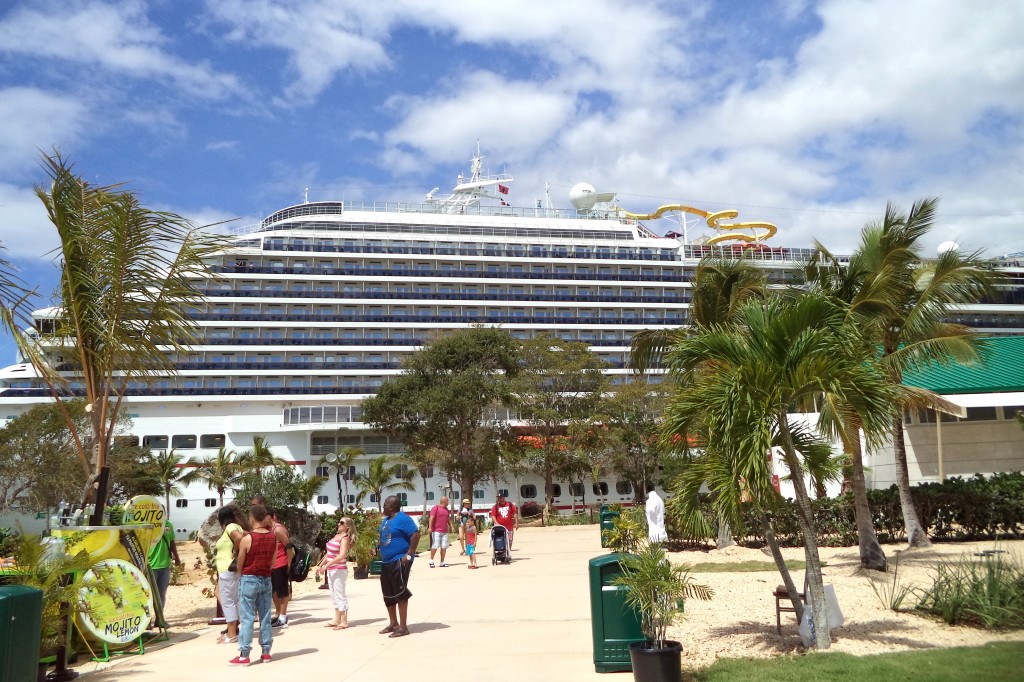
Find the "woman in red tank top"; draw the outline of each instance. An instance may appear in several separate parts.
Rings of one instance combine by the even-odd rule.
[[[228,663],[235,665],[246,666],[250,664],[250,653],[253,634],[253,623],[257,613],[260,621],[259,636],[262,652],[260,662],[270,662],[272,639],[271,614],[272,595],[271,573],[277,550],[277,539],[272,530],[272,520],[263,505],[252,505],[250,512],[250,525],[253,531],[240,540],[238,552],[238,565],[240,574],[239,589],[239,655]]]

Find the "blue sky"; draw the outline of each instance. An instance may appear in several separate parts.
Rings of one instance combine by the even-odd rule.
[[[941,196],[940,216],[929,247],[949,239],[998,255],[1024,250],[1024,45],[1024,2],[993,0],[979,10],[960,0],[719,2],[663,0],[532,0],[478,1],[216,0],[10,1],[0,4],[0,240],[26,280],[48,292],[54,283],[49,253],[57,241],[31,188],[43,180],[38,151],[59,147],[93,183],[127,182],[149,206],[182,214],[200,224],[235,218],[243,225],[300,200],[308,186],[311,199],[416,201],[435,186],[448,190],[480,141],[489,169],[514,174],[511,204],[532,205],[550,182],[554,205],[568,207],[567,190],[578,181],[619,193],[619,205],[638,212],[675,200],[711,209],[738,208],[741,219],[774,221],[781,229],[775,243],[805,247],[815,236],[839,253],[851,248],[863,223],[881,216],[887,200],[907,206],[917,197]],[[12,356],[8,339],[0,339],[0,366]]]

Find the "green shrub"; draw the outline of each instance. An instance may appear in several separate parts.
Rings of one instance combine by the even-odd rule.
[[[932,586],[922,592],[918,606],[920,610],[939,616],[948,624],[969,624],[991,629],[1024,628],[1024,570],[1018,560],[1006,558],[1001,554],[979,558],[967,555],[956,560],[943,560],[936,568]]]

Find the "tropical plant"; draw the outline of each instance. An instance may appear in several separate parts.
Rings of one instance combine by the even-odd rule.
[[[379,513],[382,510],[382,503],[386,492],[416,489],[411,480],[416,476],[414,470],[408,468],[400,462],[394,461],[387,455],[380,455],[370,460],[368,472],[358,472],[354,480],[357,491],[357,505],[366,494],[373,494],[376,498]]]
[[[660,436],[663,426],[662,416],[669,390],[663,385],[650,385],[645,382],[633,382],[615,387],[605,399],[601,408],[613,445],[610,458],[612,467],[632,485],[635,503],[639,504],[643,502],[648,485],[657,483],[659,478],[659,467],[670,452]]]
[[[224,492],[234,489],[240,484],[242,471],[236,460],[236,453],[232,451],[227,451],[225,446],[221,446],[216,455],[209,459],[199,462],[195,470],[195,480],[202,481],[206,483],[209,490],[216,490],[220,506],[224,506]]]
[[[726,327],[733,324],[744,304],[750,301],[762,300],[769,294],[765,271],[746,258],[730,259],[710,255],[701,259],[695,271],[693,293],[688,311],[686,311],[692,326],[671,330],[644,330],[633,336],[629,363],[639,372],[644,372],[660,361],[669,349],[695,332],[715,326]],[[717,519],[718,538],[717,545],[720,549],[734,544],[728,514],[722,512]],[[677,439],[675,445],[688,442]],[[639,496],[647,491],[636,491]],[[687,466],[684,460],[680,465]]]
[[[343,484],[344,498],[339,501],[339,508],[344,509],[345,503],[349,498],[349,483],[350,477],[349,473],[356,462],[360,457],[364,456],[365,452],[362,448],[347,446],[337,449],[337,452],[322,456],[318,462],[318,466],[334,467]],[[330,459],[333,454],[333,461]]]
[[[713,448],[716,460],[704,479],[714,495],[717,512],[733,518],[745,497],[766,506],[776,497],[766,456],[777,447],[792,477],[801,531],[804,535],[809,589],[813,605],[817,648],[827,648],[831,642],[825,618],[825,604],[813,514],[805,484],[805,468],[799,453],[818,446],[823,436],[792,422],[789,413],[792,407],[807,409],[823,394],[844,410],[855,410],[861,415],[866,435],[875,443],[887,430],[893,391],[870,356],[837,331],[842,308],[826,297],[811,293],[795,299],[772,298],[763,302],[754,300],[740,307],[735,324],[704,327],[672,348],[666,357],[677,387],[666,413],[666,436],[687,442],[688,434],[699,433]],[[696,495],[691,485],[686,495]],[[786,585],[795,596],[791,580]]]
[[[668,628],[680,617],[687,597],[708,600],[715,594],[709,586],[695,583],[688,566],[670,563],[660,542],[646,546],[636,554],[625,554],[620,557],[621,574],[615,577],[612,583],[626,587],[626,602],[640,614],[642,631],[651,643],[653,648],[664,649]]]
[[[135,194],[115,186],[95,187],[73,172],[73,166],[58,152],[42,158],[50,183],[35,190],[60,238],[60,300],[48,325],[39,330],[38,339],[30,339],[8,322],[8,327],[46,385],[71,430],[77,458],[87,479],[82,489],[83,504],[93,498],[97,501],[92,523],[100,523],[106,496],[107,458],[129,384],[149,377],[174,375],[173,354],[183,352],[195,338],[196,325],[186,311],[204,299],[196,285],[209,273],[211,260],[222,242],[180,216],[144,208]],[[82,430],[65,405],[69,395],[84,395],[89,428]],[[60,348],[69,371],[56,371],[48,353]]]
[[[10,582],[40,589],[43,594],[42,624],[39,657],[44,657],[58,648],[64,640],[64,624],[68,616],[66,610],[70,608],[72,620],[82,606],[79,593],[85,573],[96,565],[100,559],[92,557],[87,551],[83,550],[74,555],[67,554],[58,541],[29,534],[22,534],[17,537],[14,554],[16,569],[5,576]],[[75,545],[75,534],[65,538],[68,545]]]
[[[181,485],[187,485],[195,481],[199,476],[198,472],[194,467],[195,463],[193,458],[176,454],[175,450],[162,451],[155,456],[153,461],[161,486],[161,491],[165,497],[165,508],[169,514],[170,507],[169,500],[172,495],[176,497],[180,495],[182,491]]]
[[[267,443],[266,436],[258,434],[253,436],[253,447],[238,454],[234,464],[243,472],[260,471],[269,468],[289,467],[289,461],[274,454],[271,448]]]
[[[1001,553],[995,553],[979,561],[973,556],[963,556],[953,560],[941,560],[935,569],[931,586],[923,590],[917,608],[940,617],[948,624],[968,623],[987,628],[1024,628],[1024,567],[1018,557],[1006,558]]]
[[[896,459],[896,477],[910,547],[930,545],[912,500],[903,426],[903,409],[934,408],[945,404],[937,396],[921,389],[902,386],[904,372],[936,363],[977,361],[979,346],[975,331],[965,325],[946,321],[958,306],[978,301],[993,292],[998,276],[981,257],[980,251],[964,255],[955,249],[944,251],[934,260],[925,260],[919,243],[933,227],[938,199],[930,198],[917,201],[906,214],[893,204],[888,204],[882,221],[865,226],[860,244],[846,267],[819,245],[819,251],[826,256],[825,266],[810,274],[823,289],[850,303],[849,321],[844,326],[851,334],[855,328],[867,342],[879,348],[886,378],[899,389],[896,408],[890,419],[890,431]],[[855,495],[859,495],[862,475],[859,471],[859,442],[848,440],[853,460]],[[862,519],[863,511],[858,501],[858,526],[867,525]],[[850,434],[849,424],[843,430]],[[857,415],[849,415],[855,423]]]

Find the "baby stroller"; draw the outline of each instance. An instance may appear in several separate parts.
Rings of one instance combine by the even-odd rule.
[[[511,557],[509,547],[509,534],[507,529],[498,523],[491,528],[492,566],[498,563],[511,564]]]

